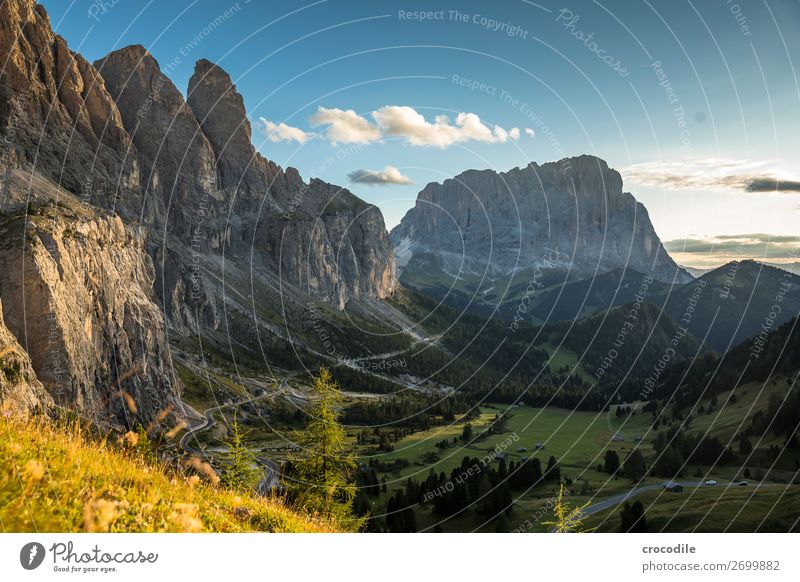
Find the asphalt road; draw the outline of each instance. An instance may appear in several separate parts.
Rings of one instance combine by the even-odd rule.
[[[643,492],[657,490],[663,490],[667,482],[662,482],[634,488],[628,491],[606,499],[582,509],[582,517],[586,517],[598,512],[620,504],[633,497]],[[724,482],[718,481],[717,485],[706,485],[704,481],[674,481],[685,489],[690,488],[719,487],[739,487],[738,482]],[[747,488],[757,488],[775,485],[775,484],[755,482],[748,482]],[[680,493],[664,492],[670,495],[680,495]]]
[[[205,419],[203,423],[186,431],[179,442],[181,448],[191,453],[199,455],[205,455],[204,451],[191,445],[190,440],[196,435],[213,427],[215,423],[213,416],[216,412],[225,409],[243,405],[268,396],[274,396],[285,392],[290,389],[288,383],[289,377],[282,378],[279,390],[274,394],[264,394],[253,397],[245,401],[234,402],[217,406],[207,409],[204,413]],[[269,459],[259,458],[259,460],[263,465],[264,471],[264,476],[259,485],[259,491],[266,493],[279,485],[279,467],[277,463]]]

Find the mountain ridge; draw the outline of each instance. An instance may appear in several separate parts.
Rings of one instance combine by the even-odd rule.
[[[539,165],[534,162],[505,172],[490,170],[468,170],[441,183],[431,182],[419,193],[416,204],[390,233],[402,279],[415,268],[414,257],[427,257],[427,271],[433,257],[446,277],[476,281],[510,274],[527,269],[545,269],[565,280],[585,278],[624,267],[667,281],[688,282],[692,277],[669,257],[651,224],[646,208],[629,193],[623,191],[621,175],[596,156],[584,155]]]

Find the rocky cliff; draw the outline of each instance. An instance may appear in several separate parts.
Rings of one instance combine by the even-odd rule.
[[[171,368],[166,330],[234,336],[257,347],[263,341],[259,334],[285,315],[280,304],[249,296],[247,288],[288,290],[300,306],[320,300],[342,309],[353,300],[387,297],[396,285],[392,250],[380,211],[343,189],[314,179],[306,184],[294,168],[283,169],[255,152],[243,100],[228,74],[209,61],[199,61],[185,98],[143,46],[126,47],[91,65],[52,31],[46,11],[32,0],[6,0],[0,4],[0,58],[5,64],[0,75],[0,170],[3,175],[1,263],[11,275],[0,284],[6,328],[20,343],[42,385],[57,401],[93,415],[129,421],[133,408],[141,418],[151,418],[179,401],[179,387]],[[241,330],[258,300],[257,330]],[[31,208],[40,208],[46,221],[31,216]]]
[[[29,357],[37,378],[58,405],[69,407],[93,419],[131,426],[139,422],[146,425],[180,410],[179,385],[172,367],[163,315],[153,296],[154,267],[141,238],[117,216],[95,208],[58,189],[45,180],[18,170],[7,177],[9,198],[0,226],[0,271],[9,274],[0,280],[4,325],[15,336]]]
[[[122,119],[139,152],[149,196],[160,198],[165,213],[155,219],[154,232],[166,234],[163,243],[175,264],[186,263],[186,251],[224,254],[229,261],[251,263],[281,274],[283,280],[343,309],[349,300],[364,295],[381,298],[390,294],[395,283],[393,257],[381,213],[345,190],[316,180],[306,184],[292,167],[285,171],[259,154],[251,143],[251,130],[242,99],[227,73],[208,61],[199,61],[189,86],[187,102],[143,47],[135,46],[115,51],[95,64],[119,107]],[[175,298],[174,289],[164,289],[164,297]]]
[[[2,314],[2,302],[0,302],[0,408],[13,414],[26,415],[41,408],[49,408],[52,404],[52,400],[37,378],[28,354],[19,343],[14,335],[5,325]]]
[[[527,269],[545,266],[549,272],[569,273],[571,278],[589,277],[624,267],[667,281],[689,279],[688,274],[680,270],[664,249],[651,223],[646,210],[630,193],[623,192],[621,175],[594,156],[581,156],[541,165],[535,163],[503,173],[470,170],[442,183],[430,183],[419,194],[416,204],[391,233],[399,264],[406,265],[416,256],[433,257],[443,271],[452,276],[488,274],[491,278]]]

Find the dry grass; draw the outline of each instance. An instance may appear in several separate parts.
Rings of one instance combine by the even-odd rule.
[[[329,523],[300,514],[279,501],[250,496],[220,487],[206,479],[147,461],[133,449],[93,438],[75,424],[63,428],[46,419],[0,418],[0,532],[228,532],[253,531],[289,532],[324,532],[338,529]]]

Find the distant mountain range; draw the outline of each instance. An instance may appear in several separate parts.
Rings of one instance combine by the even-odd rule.
[[[183,382],[172,358],[197,359],[238,370],[243,364],[260,373],[273,367],[303,371],[323,364],[344,367],[361,381],[376,379],[353,365],[352,357],[402,353],[421,342],[430,343],[412,359],[420,379],[435,375],[440,385],[472,382],[475,393],[501,382],[509,402],[527,390],[530,376],[548,369],[535,389],[544,403],[562,382],[571,382],[568,402],[583,402],[586,376],[603,358],[633,304],[642,315],[621,362],[638,373],[655,363],[682,327],[686,338],[677,356],[712,349],[720,352],[789,320],[800,311],[800,276],[750,261],[731,263],[695,278],[668,256],[642,204],[624,190],[620,174],[599,158],[586,155],[502,172],[469,170],[439,184],[427,184],[401,223],[388,234],[380,211],[343,188],[315,179],[305,182],[295,168],[282,168],[255,151],[244,102],[228,74],[212,61],[198,60],[184,96],[143,46],[126,46],[91,64],[53,32],[45,9],[31,0],[7,0],[0,5],[0,135],[5,143],[0,231],[0,268],[10,276],[0,277],[0,400],[22,411],[61,405],[99,422],[130,426],[184,413]],[[409,371],[378,375],[383,383],[420,388]],[[493,361],[482,380],[467,368],[489,353]],[[440,322],[429,338],[415,332],[418,320]],[[523,360],[512,385],[504,377]],[[435,313],[438,300],[449,304],[445,315]],[[590,406],[602,407],[602,394],[593,394]]]
[[[758,261],[763,264],[788,271],[795,274],[800,275],[800,262],[777,263],[765,261]],[[699,277],[713,270],[714,269],[707,269],[683,266],[682,268],[689,272],[694,277]]]

